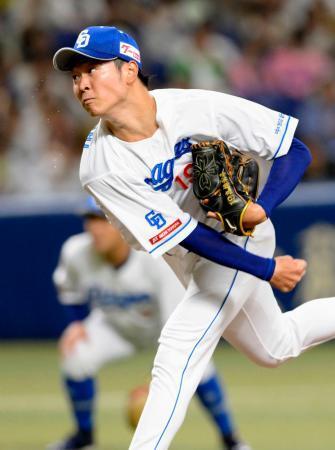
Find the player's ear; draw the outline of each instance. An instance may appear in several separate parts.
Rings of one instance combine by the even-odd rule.
[[[129,63],[125,65],[127,69],[127,74],[126,72],[127,80],[129,83],[133,83],[137,78],[138,74],[138,67],[136,63],[137,62],[131,61]]]

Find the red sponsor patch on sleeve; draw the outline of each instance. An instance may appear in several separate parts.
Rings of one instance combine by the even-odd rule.
[[[180,219],[178,219],[171,224],[161,231],[156,235],[149,239],[149,242],[153,245],[160,241],[164,239],[181,225],[182,223]]]

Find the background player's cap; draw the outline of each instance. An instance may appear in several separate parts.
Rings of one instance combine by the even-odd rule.
[[[85,201],[84,206],[78,211],[80,215],[84,218],[97,217],[106,218],[104,213],[101,209],[97,204],[95,200],[92,196],[88,196]]]
[[[53,64],[55,68],[61,71],[71,71],[75,63],[86,58],[106,61],[110,61],[119,58],[126,61],[135,61],[141,70],[142,69],[141,58],[139,48],[137,43],[131,36],[115,27],[99,26],[94,26],[87,28],[80,32],[73,47],[65,47],[58,50],[53,57]]]

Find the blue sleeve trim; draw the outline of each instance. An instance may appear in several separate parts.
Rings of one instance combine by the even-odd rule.
[[[191,215],[189,219],[187,222],[182,228],[177,231],[171,236],[166,240],[163,242],[159,244],[153,249],[150,252],[149,250],[149,254],[151,254],[159,248],[164,245],[172,239],[184,229],[188,226],[192,219]]]
[[[268,268],[267,272],[265,276],[265,280],[268,281],[270,281],[274,273],[275,268],[276,264],[276,263],[274,259],[269,259],[268,262]]]
[[[290,195],[302,178],[312,160],[311,154],[307,146],[296,138],[293,138],[290,148],[287,154],[281,156],[274,160],[265,185],[256,203],[263,207],[266,213],[267,217],[270,217],[274,208],[280,204]]]
[[[270,259],[262,257],[246,251],[241,247],[229,240],[214,229],[203,223],[199,222],[196,227],[185,239],[180,242],[180,245],[186,249],[200,256],[218,264],[245,272],[249,273],[254,276],[264,280],[268,277],[271,270],[269,267]]]
[[[272,159],[275,159],[277,155],[280,150],[285,137],[288,129],[289,123],[291,119],[291,116],[289,116],[288,119],[285,130],[284,132],[278,148],[275,153],[275,154]]]
[[[266,202],[265,202],[260,198],[258,198],[256,202],[259,205],[263,208],[266,214],[266,217],[269,218],[271,214],[271,211]]]

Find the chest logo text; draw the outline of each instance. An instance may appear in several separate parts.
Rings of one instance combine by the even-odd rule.
[[[175,160],[181,158],[185,154],[191,151],[191,145],[190,138],[185,138],[180,141],[174,146],[174,150],[175,156],[167,161],[161,162],[157,164],[152,168],[151,173],[151,178],[145,178],[145,182],[151,186],[156,191],[160,191],[164,192],[168,191],[171,187],[173,182],[174,176],[174,166]]]

